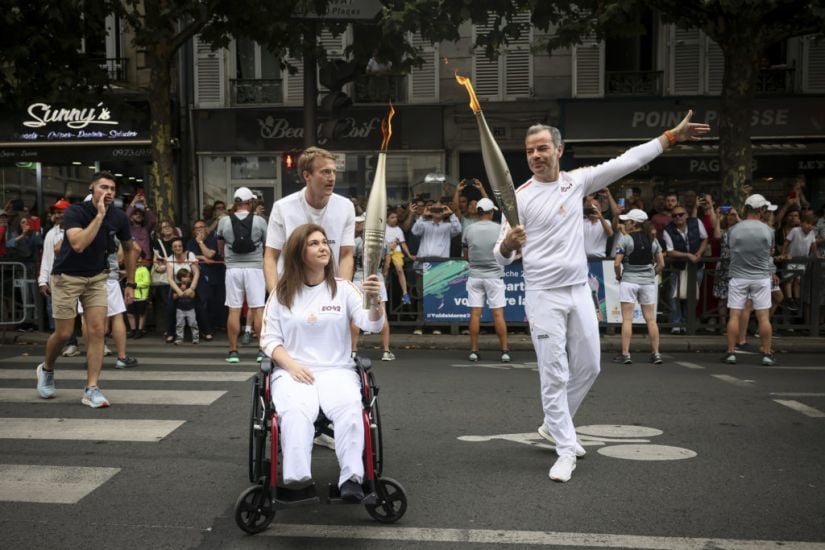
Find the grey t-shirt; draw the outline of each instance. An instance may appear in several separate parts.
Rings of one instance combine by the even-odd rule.
[[[628,282],[643,285],[656,284],[655,262],[656,254],[662,252],[661,246],[656,238],[651,239],[653,263],[646,265],[633,265],[629,263],[629,257],[634,249],[634,242],[633,237],[629,234],[621,234],[618,239],[615,248],[615,255],[623,254],[622,265],[622,282]]]
[[[493,253],[493,249],[498,239],[500,232],[500,224],[487,220],[482,220],[471,224],[465,231],[463,235],[463,245],[468,248],[469,268],[469,276],[476,278],[503,278],[504,274],[503,267],[496,260]]]
[[[751,280],[757,280],[771,277],[776,268],[772,258],[772,251],[774,247],[774,233],[766,224],[758,220],[747,219],[739,222],[728,231],[728,238],[731,258],[729,268],[729,277]]]
[[[253,215],[254,217],[252,228],[252,239],[256,244],[256,250],[247,254],[237,254],[233,252],[231,246],[234,242],[234,235],[230,216],[226,216],[221,219],[216,230],[217,238],[225,240],[224,253],[224,258],[227,268],[254,268],[263,269],[263,248],[266,238],[267,224],[267,220],[259,216],[244,211],[235,213],[239,220],[243,221],[247,215]]]

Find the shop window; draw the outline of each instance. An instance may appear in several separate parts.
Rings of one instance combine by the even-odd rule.
[[[263,180],[276,179],[278,171],[278,158],[265,156],[231,157],[231,171],[230,175],[232,180]]]

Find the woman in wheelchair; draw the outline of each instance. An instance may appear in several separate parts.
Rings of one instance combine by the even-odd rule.
[[[311,458],[315,422],[320,410],[334,423],[335,449],[340,468],[338,485],[342,499],[360,503],[364,497],[362,485],[364,474],[363,453],[365,440],[360,383],[351,358],[350,321],[366,331],[379,333],[384,323],[378,276],[371,275],[363,283],[364,292],[369,299],[369,308],[365,310],[362,294],[350,281],[334,277],[335,264],[323,227],[313,224],[305,224],[295,229],[287,241],[284,251],[284,270],[265,308],[261,339],[262,350],[273,360],[272,383],[272,401],[279,415],[284,485],[298,490],[311,484]]]

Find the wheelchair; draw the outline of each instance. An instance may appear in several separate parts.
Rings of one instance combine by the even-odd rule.
[[[314,484],[306,489],[298,490],[288,488],[279,483],[279,471],[280,455],[278,415],[271,401],[270,380],[271,360],[263,359],[252,388],[252,401],[249,428],[248,456],[249,480],[254,484],[241,493],[235,504],[235,521],[239,528],[250,534],[258,533],[266,529],[275,517],[276,511],[303,505],[319,504],[321,500],[315,493]],[[371,517],[382,523],[395,523],[405,514],[407,506],[407,495],[401,484],[390,478],[382,477],[383,463],[382,433],[377,397],[378,391],[369,359],[356,357],[354,366],[360,378],[365,433],[363,486],[365,497],[361,502]],[[315,437],[322,434],[332,437],[333,431],[329,420],[320,412],[315,424]],[[344,503],[340,496],[337,483],[329,483],[328,504]]]

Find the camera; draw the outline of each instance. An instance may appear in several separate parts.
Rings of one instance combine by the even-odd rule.
[[[586,207],[582,209],[585,216],[586,216],[597,213],[596,212],[596,210],[594,208],[590,207]]]
[[[444,212],[444,209],[441,207],[431,207],[430,209],[430,213],[433,214],[440,214]]]
[[[722,205],[724,206],[720,206],[720,212],[724,214],[727,214],[731,212],[732,210],[732,206],[726,205]]]

